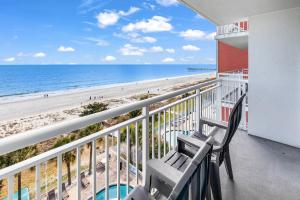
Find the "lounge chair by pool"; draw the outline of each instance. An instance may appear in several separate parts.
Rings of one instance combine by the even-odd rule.
[[[87,179],[84,172],[82,172],[81,175],[81,183],[83,188],[87,188],[90,183]]]
[[[69,195],[66,189],[65,183],[63,183],[62,186],[62,198],[63,200],[68,199]]]

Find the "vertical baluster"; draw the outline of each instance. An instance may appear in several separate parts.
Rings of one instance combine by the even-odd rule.
[[[139,143],[138,138],[138,122],[136,122],[135,125],[135,142],[136,140],[135,147],[135,151],[136,167],[136,183],[138,186],[138,178],[139,174],[138,165],[138,141]]]
[[[200,89],[197,89],[196,92],[196,96],[197,94],[196,99],[196,111],[195,116],[196,114],[195,118],[196,116],[196,125],[195,130],[198,131],[199,131],[200,123],[200,111],[201,113],[200,106],[201,103],[200,98]]]
[[[152,118],[152,159],[156,158],[155,157],[155,152],[154,149],[155,151],[154,144],[155,146],[154,139],[154,134],[155,120],[154,121],[155,117],[155,114],[153,114],[151,118]]]
[[[174,141],[173,145],[174,144],[173,148],[175,149],[176,145],[176,124],[177,126],[176,121],[176,105],[174,105],[173,116],[173,143]]]
[[[143,171],[143,183],[145,186],[146,180],[146,173],[147,167],[146,169],[147,162],[149,159],[149,135],[148,137],[149,131],[149,108],[147,107],[143,107],[142,112],[144,118],[142,122],[143,132],[142,131],[143,145],[142,151],[143,153],[143,161],[142,165]]]
[[[109,200],[109,138],[107,134],[105,137],[105,199],[108,200]]]
[[[40,199],[40,174],[41,176],[40,171],[40,163],[38,163],[35,167],[35,198],[36,200]]]
[[[178,106],[179,107],[178,110],[178,133],[181,134],[182,128],[182,112],[181,114],[182,110],[181,108],[182,104],[183,103],[179,103]]]
[[[127,126],[126,129],[127,145],[127,158],[126,162],[127,168],[127,175],[126,173],[127,178],[126,191],[128,195],[129,192],[129,171],[130,159],[129,161],[130,155],[130,139],[129,126]]]
[[[97,191],[96,186],[97,185],[96,180],[96,140],[93,140],[92,143],[92,185],[93,199],[96,200],[96,195]]]
[[[185,135],[187,135],[187,130],[188,132],[187,128],[188,130],[187,125],[188,116],[187,113],[187,99],[184,103],[184,107],[185,117],[185,130],[184,128],[185,132]]]
[[[171,115],[172,117],[171,112],[171,106],[169,109],[169,152],[171,149]]]
[[[191,103],[191,99],[189,99],[188,102],[188,119],[189,119],[188,124],[189,134],[191,131],[191,108],[190,110]]]
[[[166,154],[166,110],[164,110],[164,127],[163,125],[164,129],[164,157]]]
[[[78,146],[76,152],[76,158],[77,156],[76,164],[77,168],[76,170],[77,186],[77,200],[81,200],[81,148],[82,147]]]
[[[9,177],[7,179],[8,183],[8,200],[13,200],[14,198],[14,175],[7,176]]]
[[[57,157],[57,191],[58,189],[57,196],[58,200],[62,200],[62,156],[60,153]]]
[[[161,113],[159,111],[158,114],[158,129],[157,133],[158,141],[158,157],[160,160],[161,156],[161,124],[160,117]]]
[[[180,115],[181,129],[180,130],[182,134],[184,130],[184,103],[182,102],[180,106],[180,112],[181,110]]]
[[[193,130],[195,133],[196,129],[196,96],[193,100]]]
[[[117,199],[120,200],[120,130],[117,130]]]

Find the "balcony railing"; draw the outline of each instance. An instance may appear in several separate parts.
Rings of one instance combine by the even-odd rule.
[[[221,120],[227,122],[228,120],[229,114],[235,103],[242,93],[248,92],[248,69],[240,69],[238,70],[229,71],[227,72],[218,74],[219,78],[220,79],[222,83],[221,96],[222,105]],[[243,104],[243,111],[242,119],[240,123],[240,127],[244,130],[248,130],[248,96],[246,96],[244,101]]]
[[[218,120],[228,120],[229,112],[223,112],[223,107],[235,102],[244,87],[245,80],[231,80],[222,78],[218,80],[213,80],[193,86],[113,109],[34,130],[0,139],[0,155],[4,155],[9,153],[80,129],[127,113],[136,110],[142,109],[141,115],[122,122],[95,133],[33,157],[0,170],[0,180],[5,180],[8,199],[13,200],[15,191],[15,175],[28,170],[33,170],[35,174],[34,187],[29,188],[30,197],[37,199],[46,199],[49,191],[54,189],[57,199],[62,199],[63,191],[62,185],[66,178],[63,172],[63,164],[67,153],[73,152],[76,158],[75,173],[71,176],[76,179],[66,188],[72,199],[96,199],[98,192],[104,189],[105,199],[109,199],[109,186],[115,184],[117,188],[117,199],[121,198],[120,186],[125,184],[127,195],[130,188],[143,183],[146,171],[146,163],[149,158],[160,158],[176,147],[176,138],[178,134],[191,134],[198,130],[200,116]],[[84,145],[91,145],[92,157],[92,173],[88,175],[83,168],[82,158]],[[50,184],[47,178],[47,171],[45,167],[50,162],[54,163],[56,173]],[[82,188],[82,176],[83,172],[90,183],[90,190]],[[106,170],[100,172],[96,169],[100,162]],[[213,128],[204,126],[204,130],[207,135]],[[44,180],[42,182],[42,172],[46,173]]]
[[[241,20],[243,21],[238,21],[233,23],[220,26],[217,26],[217,32],[216,36],[227,35],[225,34],[240,33],[247,32],[249,28],[248,20]]]

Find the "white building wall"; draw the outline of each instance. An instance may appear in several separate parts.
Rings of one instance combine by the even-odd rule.
[[[269,139],[290,145],[300,147],[300,7],[297,8],[255,16],[249,18],[249,111],[249,134]]]

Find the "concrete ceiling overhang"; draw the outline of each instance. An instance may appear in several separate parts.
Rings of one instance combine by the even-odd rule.
[[[245,18],[252,16],[281,10],[286,9],[300,7],[300,0],[179,0],[203,16],[210,20],[217,25],[229,24],[237,20]]]

